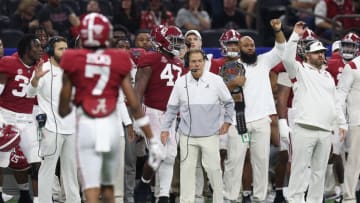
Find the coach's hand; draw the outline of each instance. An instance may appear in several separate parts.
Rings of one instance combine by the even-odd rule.
[[[340,140],[343,141],[345,140],[346,136],[346,134],[347,130],[342,128],[339,128],[339,132]]]
[[[160,135],[161,141],[164,146],[166,144],[168,139],[170,135],[169,136],[169,131],[162,131]]]
[[[219,134],[222,135],[226,134],[227,133],[229,128],[231,124],[229,123],[225,123],[227,122],[223,123],[223,125],[221,126]]]
[[[34,76],[32,80],[31,81],[31,85],[36,88],[38,85],[38,83],[41,77],[42,77],[50,71],[51,70],[43,70],[43,63],[44,63],[43,59],[40,59],[39,65],[35,66],[34,71]]]
[[[135,139],[135,133],[133,127],[133,125],[130,125],[126,126],[128,137],[128,139],[129,143],[133,143]]]

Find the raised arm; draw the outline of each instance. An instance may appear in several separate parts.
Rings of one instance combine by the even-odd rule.
[[[300,21],[295,24],[293,32],[289,39],[287,44],[285,48],[285,52],[283,56],[283,61],[282,59],[285,68],[289,75],[291,79],[295,78],[299,67],[302,66],[296,61],[296,57],[297,43],[298,41],[305,31],[304,24],[305,26],[304,22]]]
[[[277,64],[281,62],[282,57],[284,53],[285,43],[286,45],[286,39],[283,33],[281,28],[282,26],[281,20],[279,19],[272,19],[270,22],[270,24],[274,32],[275,38],[275,44],[273,49],[272,49],[268,52],[261,55],[262,58],[263,56],[263,60],[266,61],[267,66],[266,66],[270,72],[270,69],[277,65]]]

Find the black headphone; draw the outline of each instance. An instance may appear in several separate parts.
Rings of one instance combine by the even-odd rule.
[[[50,57],[53,56],[54,56],[54,49],[55,43],[62,41],[66,42],[66,39],[64,37],[58,36],[53,36],[55,37],[51,37],[48,41],[47,45],[45,49],[45,51]]]
[[[195,50],[190,50],[185,53],[184,58],[184,66],[185,68],[189,68],[189,57],[190,53],[201,53],[203,57],[204,61],[205,59],[206,61],[207,57],[204,51],[200,49],[199,48],[199,52],[198,50],[193,51]]]

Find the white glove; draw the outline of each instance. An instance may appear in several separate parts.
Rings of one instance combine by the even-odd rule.
[[[289,134],[291,131],[291,130],[288,125],[287,123],[287,119],[279,119],[278,122],[280,138],[281,140],[288,144],[289,142]]]
[[[163,152],[162,147],[163,149],[160,139],[157,139],[153,137],[153,138],[150,139],[149,148],[149,155],[148,162],[149,166],[153,168],[153,170],[157,170],[161,162],[165,159],[166,153]]]
[[[136,135],[140,136],[145,138],[146,137],[144,133],[140,127],[134,123],[133,124],[133,130]]]

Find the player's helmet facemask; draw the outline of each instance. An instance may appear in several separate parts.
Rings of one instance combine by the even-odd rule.
[[[358,56],[359,52],[360,38],[357,34],[351,32],[349,33],[343,37],[342,41],[341,39],[339,50],[340,50],[340,54],[344,60],[349,61],[353,59],[357,56]]]

